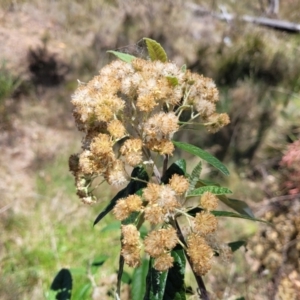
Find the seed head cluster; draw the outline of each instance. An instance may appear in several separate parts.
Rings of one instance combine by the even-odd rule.
[[[154,158],[171,156],[174,151],[173,137],[175,133],[184,128],[185,124],[180,118],[183,111],[190,111],[190,122],[195,122],[196,119],[210,131],[215,132],[230,122],[227,114],[216,114],[216,107],[219,97],[217,88],[211,79],[182,69],[171,62],[151,61],[135,58],[129,63],[117,59],[101,69],[99,74],[86,84],[81,82],[72,97],[73,113],[78,129],[84,133],[81,153],[72,155],[69,161],[70,169],[76,180],[77,193],[84,203],[91,204],[97,200],[92,191],[98,176],[113,186],[122,186],[131,180],[128,169],[143,166],[150,178],[141,194],[129,195],[118,200],[113,209],[114,216],[122,222],[135,213],[155,228],[146,237],[142,244],[136,224],[122,225],[122,255],[129,266],[134,267],[140,265],[140,251],[144,246],[144,251],[154,259],[154,268],[162,272],[173,266],[174,259],[171,255],[171,251],[179,241],[176,230],[170,225],[178,213],[185,211],[185,196],[189,188],[189,181],[185,176],[174,174],[167,183],[162,184],[155,173]],[[217,229],[217,219],[210,213],[217,207],[217,199],[213,194],[207,193],[202,196],[199,206],[203,210],[190,222],[192,226],[187,241],[187,252],[191,259],[196,273],[203,275],[210,269],[210,261],[213,255],[213,250],[206,242],[206,237]]]

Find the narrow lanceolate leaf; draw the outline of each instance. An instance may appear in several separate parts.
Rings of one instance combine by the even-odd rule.
[[[184,252],[181,247],[181,249],[175,250],[172,251],[171,254],[174,259],[174,263],[172,268],[169,269],[167,279],[163,300],[185,300],[186,298],[186,294],[184,281],[185,269],[185,261],[186,263]]]
[[[178,80],[177,77],[171,76],[166,76],[167,79],[170,85],[175,86],[179,85],[178,84]]]
[[[127,187],[118,192],[116,196],[112,199],[105,209],[98,215],[94,222],[94,226],[113,209],[119,199],[134,194],[147,185],[146,183],[141,181],[132,179],[127,186]],[[142,167],[139,166],[134,168],[131,174],[131,177],[140,179],[144,181],[148,181],[149,180],[148,176],[146,172]]]
[[[175,146],[189,153],[199,157],[207,162],[216,168],[224,174],[229,176],[229,172],[227,168],[216,158],[207,152],[193,145],[186,143],[174,141],[172,141]]]
[[[210,192],[213,194],[218,195],[229,194],[233,192],[227,188],[223,187],[211,186],[202,186],[204,187],[197,188],[190,192],[189,193],[187,196],[188,197],[192,197],[199,196],[206,192]]]
[[[154,269],[153,266],[154,259],[150,258],[149,264],[149,268],[146,280],[146,289],[145,294],[143,300],[163,300],[165,289],[167,279],[168,271],[162,272],[160,272]]]
[[[163,176],[161,180],[164,184],[167,184],[173,175],[173,174],[184,175],[185,175],[186,171],[186,161],[183,159],[179,159],[170,166],[167,170]]]
[[[161,45],[157,42],[154,40],[147,38],[143,38],[143,40],[145,40],[149,56],[152,61],[158,60],[163,62],[167,62],[167,55],[165,51]]]
[[[269,222],[259,219],[244,215],[233,212],[225,211],[211,211],[211,213],[217,217],[227,217],[238,218],[262,222],[267,223]]]
[[[123,61],[129,63],[134,59],[137,57],[128,54],[116,51],[113,51],[111,50],[106,52],[111,53]]]
[[[113,209],[116,204],[118,200],[124,197],[128,196],[127,189],[128,188],[124,188],[116,194],[110,202],[100,214],[98,215],[93,224],[94,226],[99,222]]]
[[[142,264],[137,268],[135,268],[132,277],[131,300],[141,300],[145,294],[146,287],[145,282],[148,270],[149,264],[149,263],[148,259],[143,259]]]
[[[202,169],[202,165],[201,160],[194,168],[190,176],[189,183],[189,187],[188,194],[191,191],[195,189],[196,185],[199,180]]]
[[[233,199],[228,198],[224,195],[220,195],[219,197],[218,195],[219,200],[221,201],[229,207],[241,214],[252,218],[256,218],[255,217],[249,206],[244,201]]]
[[[70,270],[62,268],[55,277],[51,285],[50,289],[57,292],[56,297],[57,300],[67,300],[71,299],[72,283],[72,278]]]

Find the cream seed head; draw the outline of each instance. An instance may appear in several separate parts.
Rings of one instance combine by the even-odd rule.
[[[171,187],[176,193],[176,194],[181,195],[187,191],[189,187],[189,183],[187,179],[184,176],[176,174],[173,174],[170,180],[169,179],[169,184]]]
[[[208,212],[202,211],[201,213],[197,213],[195,218],[194,221],[194,230],[199,234],[204,236],[217,230],[217,220],[215,216]]]
[[[134,245],[139,245],[139,240],[140,234],[135,225],[131,224],[127,225],[122,225],[121,227],[122,237],[122,243],[124,244],[133,246]]]
[[[200,199],[200,204],[202,208],[208,210],[206,211],[211,211],[216,209],[218,205],[218,200],[217,196],[213,194],[210,192],[207,192],[203,193]]]
[[[174,151],[175,150],[174,145],[170,140],[164,139],[158,140],[153,138],[146,143],[146,147],[152,151],[155,152],[159,153],[160,155],[164,155],[164,154],[168,155],[172,155]]]
[[[164,211],[161,207],[156,204],[153,205],[149,204],[148,204],[144,211],[144,216],[145,220],[149,221],[150,223],[155,225],[163,223],[165,219],[165,215]]]
[[[145,122],[144,127],[144,133],[146,140],[156,139],[157,140],[166,139],[170,139],[176,131],[178,131],[179,127],[178,122],[179,121],[177,116],[172,112],[168,113],[161,112],[154,115]]]
[[[162,207],[165,212],[173,212],[175,208],[179,208],[181,206],[176,197],[176,194],[174,190],[168,185],[164,185],[160,187],[162,188],[161,189],[159,194],[159,198],[157,200],[157,204],[161,207]]]
[[[121,221],[129,217],[130,213],[130,211],[127,205],[127,203],[125,199],[123,198],[121,199],[119,199],[113,209],[113,213],[116,219],[120,221]]]
[[[144,199],[150,203],[156,203],[158,198],[159,198],[160,190],[161,190],[161,186],[155,183],[148,182],[147,186],[143,191],[143,195]]]
[[[149,254],[150,256],[155,258],[160,256],[164,251],[163,242],[163,236],[161,233],[161,231],[151,231],[146,237],[144,241],[145,248],[145,252]]]
[[[99,135],[92,140],[90,147],[91,152],[95,155],[97,155],[104,156],[113,152],[113,143],[109,135],[100,133]]]
[[[132,195],[128,196],[125,200],[127,204],[127,206],[130,212],[140,211],[142,207],[142,200],[140,196],[133,194],[135,195]]]
[[[135,166],[142,162],[143,158],[142,149],[143,144],[142,140],[138,139],[130,139],[126,140],[120,149],[120,153],[124,156],[126,162],[131,166]]]
[[[139,266],[141,262],[140,251],[140,247],[137,245],[130,245],[124,244],[123,246],[122,244],[121,254],[123,257],[125,262],[128,266],[133,267],[135,268]]]
[[[161,272],[166,271],[173,266],[174,258],[172,257],[170,253],[164,253],[154,259],[154,265],[153,265],[156,270]]]
[[[111,164],[107,163],[106,164],[108,167],[104,175],[107,181],[110,185],[116,186],[120,186],[128,182],[130,178],[129,177],[125,170],[124,164],[123,161],[119,160],[115,160],[110,163]]]
[[[144,241],[145,247],[145,252],[147,252],[150,256],[155,258],[160,256],[161,255],[166,251],[170,251],[171,250],[176,246],[177,242],[177,234],[175,229],[171,227],[170,228],[164,229],[160,229],[152,232],[148,234]]]
[[[192,267],[196,273],[197,274],[201,276],[206,274],[210,269],[211,267],[211,260],[214,254],[213,250],[207,244],[204,238],[199,236],[195,233],[191,233],[188,237],[187,244],[188,250],[187,248],[187,253],[191,259],[192,263]]]
[[[107,126],[107,129],[110,134],[113,138],[119,139],[125,136],[126,132],[126,130],[122,122],[116,119],[111,121],[110,121]]]

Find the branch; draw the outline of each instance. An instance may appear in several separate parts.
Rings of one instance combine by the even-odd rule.
[[[203,7],[193,3],[188,2],[184,5],[188,8],[192,10],[195,15],[201,16],[205,15],[209,15],[213,17],[224,21],[241,20],[245,22],[256,24],[267,27],[292,33],[300,32],[300,24],[287,21],[283,20],[278,20],[269,18],[261,17],[255,17],[247,15],[244,15],[240,17],[236,15],[225,12],[220,13],[212,12],[208,10]]]

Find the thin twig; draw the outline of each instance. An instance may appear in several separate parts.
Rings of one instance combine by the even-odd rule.
[[[120,296],[121,290],[121,280],[123,272],[124,266],[124,259],[122,255],[120,254],[119,262],[119,266],[117,278],[117,289],[116,294]]]
[[[185,249],[183,249],[186,257],[191,267],[193,273],[195,277],[199,290],[199,295],[200,299],[205,300],[209,300],[209,296],[208,294],[204,283],[202,277],[196,274],[192,267],[192,263],[189,256],[187,254]],[[175,219],[175,224],[179,237],[180,241],[187,247],[187,246],[182,233],[179,225],[177,221]]]
[[[164,176],[167,170],[168,165],[169,155],[164,155],[163,165],[162,178]]]

